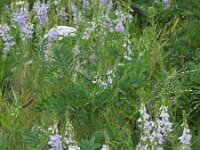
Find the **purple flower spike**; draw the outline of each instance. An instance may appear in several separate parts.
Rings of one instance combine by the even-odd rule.
[[[52,148],[49,150],[62,150],[62,146],[61,137],[59,134],[55,134],[57,135],[50,136],[50,142],[49,140],[48,144],[51,145]]]
[[[125,31],[125,29],[122,23],[123,22],[120,22],[116,25],[115,30],[117,32],[123,34]]]
[[[89,7],[89,1],[87,0],[82,0],[84,7]]]
[[[8,52],[10,50],[10,46],[11,47],[16,43],[12,41],[13,37],[8,34],[10,33],[8,33],[10,30],[9,25],[8,27],[6,23],[5,25],[1,26],[0,24],[0,36],[3,41],[5,44],[4,52]]]
[[[48,22],[48,6],[46,4],[42,4],[39,2],[35,2],[33,7],[34,11],[38,12],[37,13],[37,14],[36,18],[41,22],[39,23],[43,26],[46,26]]]
[[[29,13],[28,13],[27,9],[23,8],[20,8],[14,15],[14,20],[19,26],[21,34],[22,40],[25,40],[27,38],[32,38],[33,30],[34,29],[33,24],[29,23],[28,22]]]

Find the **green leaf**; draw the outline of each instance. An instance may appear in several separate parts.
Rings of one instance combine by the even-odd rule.
[[[8,148],[11,141],[10,142],[9,134],[5,133],[0,133],[0,148],[5,148],[6,150],[6,146]]]
[[[104,143],[105,139],[105,135],[106,131],[102,130],[99,131],[94,133],[93,136],[94,138],[95,136],[95,141],[98,143]]]
[[[92,140],[87,140],[81,141],[80,145],[81,149],[82,150],[93,150],[97,149],[100,145],[101,144],[95,143],[95,138],[90,139]]]
[[[36,148],[39,143],[39,138],[37,134],[33,132],[26,130],[25,129],[22,133],[23,139],[25,144],[27,148],[32,149],[36,149]]]

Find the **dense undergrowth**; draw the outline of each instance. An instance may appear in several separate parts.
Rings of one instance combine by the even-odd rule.
[[[132,150],[136,149],[143,150],[159,150],[200,149],[200,34],[200,0],[166,0],[162,1],[138,0],[52,0],[47,2],[31,0],[26,2],[22,1],[6,0],[0,2],[1,13],[0,18],[0,150],[60,150],[64,149],[75,150]]]

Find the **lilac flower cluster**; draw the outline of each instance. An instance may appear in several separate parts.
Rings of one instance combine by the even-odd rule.
[[[112,10],[113,4],[112,0],[111,0],[108,2],[107,8],[110,12],[111,8]]]
[[[27,23],[29,14],[28,13],[27,9],[25,8],[19,8],[15,14],[14,15],[14,21],[17,22],[20,28],[20,29],[25,27],[25,26]]]
[[[75,3],[74,3],[70,1],[69,1],[68,5],[68,9],[72,11],[70,12],[74,13],[72,14],[76,13],[77,9]]]
[[[68,150],[80,150],[80,147],[79,147],[75,145],[74,146],[75,142],[74,142],[71,137],[73,136],[69,133],[69,131],[73,130],[71,129],[71,125],[70,123],[70,127],[67,128],[67,130],[70,130],[68,131],[66,131],[65,136],[66,137],[63,137],[59,134],[58,133],[57,125],[56,125],[53,127],[49,128],[49,131],[51,131],[51,134],[54,134],[52,135],[50,135],[50,139],[48,143],[48,146],[49,144],[51,148],[48,150],[64,150],[62,149],[68,147]]]
[[[10,28],[9,27],[6,23],[5,25],[1,26],[3,25],[0,25],[0,36],[5,44],[6,47],[4,48],[4,52],[8,52],[10,50],[10,46],[11,47],[16,43],[12,41],[13,37],[9,35]]]
[[[56,135],[51,135],[50,138],[50,142],[49,140],[48,144],[51,145],[51,149],[49,150],[62,150],[62,146],[61,137],[59,134],[54,134]]]
[[[169,118],[171,116],[169,116],[167,107],[161,106],[160,111],[161,111],[160,118],[158,121],[158,123],[160,126],[159,130],[160,130],[161,133],[165,135],[170,132],[172,131],[172,125],[174,124],[170,123]]]
[[[125,29],[122,23],[123,22],[118,22],[115,28],[115,30],[117,33],[121,33],[122,35],[125,31]]]
[[[183,150],[189,150],[190,148],[190,142],[192,137],[190,133],[190,131],[186,125],[184,128],[184,130],[182,136],[181,136],[178,138],[181,143],[181,145],[180,149]]]
[[[64,8],[60,8],[59,10],[59,14],[62,18],[63,17],[64,20],[67,20],[69,16],[68,13],[66,13]]]
[[[65,145],[69,145],[68,148],[68,150],[80,150],[80,147],[73,145],[73,141],[72,141],[71,137],[66,138],[66,136],[63,140],[62,137],[62,136],[58,134],[54,134],[56,135],[52,135],[51,134],[50,139],[48,143],[51,147],[49,150],[63,150],[63,144]]]
[[[74,24],[78,25],[82,22],[82,18],[81,17],[82,13],[83,12],[79,11],[73,14],[73,18]]]
[[[108,17],[108,19],[104,21],[103,26],[105,28],[106,28],[111,32],[113,32],[113,25],[110,19]]]
[[[167,111],[167,107],[161,106],[160,110],[161,112],[160,117],[159,115],[159,119],[156,119],[154,126],[154,131],[152,133],[150,140],[153,144],[152,144],[153,146],[151,147],[156,148],[160,150],[163,150],[162,145],[164,141],[164,136],[167,136],[170,131],[171,133],[172,129],[172,123],[170,123],[169,119],[169,115]]]
[[[161,127],[159,123],[159,119],[156,119],[156,121],[154,125],[154,129],[150,136],[150,140],[152,147],[152,149],[156,149],[163,150],[162,145],[164,141],[164,136],[160,130]]]
[[[96,24],[97,23],[92,22],[91,25],[91,27],[86,28],[83,34],[82,39],[84,40],[88,40],[90,38],[90,34],[95,30]]]
[[[69,10],[71,10],[73,18],[74,24],[76,24],[76,25],[81,23],[82,20],[81,17],[82,14],[80,10],[79,12],[76,7],[75,3],[71,2],[69,2],[68,6]]]
[[[101,8],[106,8],[109,12],[112,8],[113,6],[113,4],[112,0],[107,1],[109,0],[101,0],[100,7]]]
[[[113,81],[112,77],[116,77],[115,76],[112,70],[108,70],[108,73],[107,71],[106,76],[104,80],[101,79],[101,77],[96,76],[94,81],[92,81],[93,84],[97,84],[96,83],[101,87],[104,89],[106,89],[110,86],[112,85]]]
[[[62,143],[65,142],[64,144],[70,145],[68,147],[68,150],[80,150],[80,147],[73,145],[73,140],[72,142],[71,137],[67,139],[68,138],[64,138],[62,141],[62,136],[58,134],[54,134],[56,135],[51,135],[50,137],[50,141],[47,143],[52,147],[48,150],[63,150],[63,146]]]
[[[32,37],[34,26],[33,24],[26,24],[24,28],[21,29],[21,30],[24,34],[26,38],[32,38]]]
[[[124,14],[122,11],[118,10],[115,12],[115,14],[118,18],[118,19],[117,23],[115,27],[115,31],[118,33],[124,34],[125,32],[125,28],[123,24],[126,24],[124,23],[132,21],[133,17],[131,14]]]
[[[89,1],[87,0],[82,0],[84,8],[85,7],[89,7]]]
[[[37,18],[42,26],[46,26],[48,22],[48,5],[40,3],[41,2],[35,2],[33,8],[33,9],[37,14],[36,18]]]
[[[29,23],[28,20],[29,14],[27,9],[22,7],[21,9],[20,7],[14,15],[14,21],[18,24],[20,29],[21,35],[23,41],[27,38],[32,38],[33,30],[34,28],[33,24]]]
[[[132,61],[132,59],[130,55],[132,54],[131,47],[129,44],[127,47],[127,52],[124,53],[124,58],[128,60],[128,61]]]
[[[82,39],[84,40],[88,40],[90,36],[91,32],[92,34],[93,29],[91,28],[86,28],[83,34]]]
[[[142,130],[141,136],[141,140],[137,147],[137,149],[142,149],[140,148],[149,149],[150,146],[152,150],[153,149],[163,150],[162,146],[164,141],[164,137],[168,135],[168,133],[172,131],[172,123],[169,122],[169,115],[167,111],[167,107],[161,106],[160,110],[161,112],[161,113],[158,119],[157,117],[155,122],[149,121],[149,116],[146,111],[144,104],[142,104],[140,111],[141,118],[137,121],[142,124],[140,126],[140,127]]]
[[[57,32],[56,28],[51,29],[53,30],[49,30],[48,35],[48,37],[50,40],[57,39],[59,35],[58,30]]]
[[[140,142],[137,146],[136,149],[139,150],[143,149],[146,150],[149,148],[148,141],[150,139],[152,130],[153,130],[154,124],[153,122],[149,120],[149,114],[147,112],[145,107],[143,103],[142,103],[140,111],[139,109],[140,113],[140,117],[141,116],[138,120],[138,121],[140,124],[140,126],[139,126],[141,130],[141,138]]]
[[[107,4],[107,0],[101,0],[101,4],[102,6],[106,6]]]

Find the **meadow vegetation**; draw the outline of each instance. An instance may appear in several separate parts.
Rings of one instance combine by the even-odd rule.
[[[1,11],[0,16],[0,150],[126,150],[200,150],[200,14],[200,0],[51,0],[47,1],[27,0],[22,1],[8,0],[0,0],[0,7]]]

